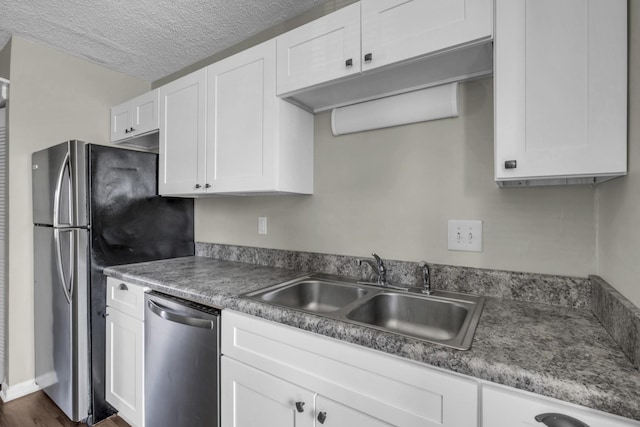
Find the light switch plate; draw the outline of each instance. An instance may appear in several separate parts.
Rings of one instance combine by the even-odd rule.
[[[258,217],[258,234],[262,235],[266,235],[267,233],[267,217]]]
[[[448,220],[448,249],[451,251],[459,251],[482,252],[483,248],[483,223],[479,220]]]

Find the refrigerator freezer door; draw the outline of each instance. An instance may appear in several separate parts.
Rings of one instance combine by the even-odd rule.
[[[33,153],[32,158],[33,213],[33,223],[38,224],[52,225],[56,223],[69,225],[71,221],[71,170],[70,166],[69,143],[63,143],[42,151]]]
[[[33,223],[37,224],[50,225],[57,227],[80,227],[88,225],[86,210],[86,185],[87,181],[85,143],[78,141],[69,141],[32,154]]]
[[[75,263],[79,251],[87,251],[87,231],[80,229],[57,230],[51,227],[37,226],[34,229],[34,248],[37,261],[34,268],[35,292],[34,302],[35,316],[35,364],[36,382],[63,411],[71,420],[78,421],[87,418],[89,407],[89,385],[87,343],[87,316],[77,314],[87,310],[86,279],[86,265]],[[53,238],[57,232],[58,239]]]

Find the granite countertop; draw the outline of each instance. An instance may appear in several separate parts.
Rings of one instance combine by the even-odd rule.
[[[470,351],[461,351],[401,336],[247,299],[242,294],[302,276],[306,272],[198,257],[181,258],[105,268],[104,274],[182,298],[212,306],[231,309],[298,328],[470,376],[581,405],[640,421],[640,374],[590,311],[488,297]]]

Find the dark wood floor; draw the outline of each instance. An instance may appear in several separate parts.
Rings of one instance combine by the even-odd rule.
[[[86,427],[85,423],[75,423],[69,420],[64,414],[49,398],[44,392],[38,391],[27,396],[4,403],[0,399],[0,427]],[[95,425],[102,427],[131,427],[125,422],[116,416],[114,416]]]

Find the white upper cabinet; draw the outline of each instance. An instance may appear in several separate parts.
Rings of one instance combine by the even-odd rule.
[[[512,186],[553,183],[593,183],[626,174],[627,158],[627,0],[496,0],[495,72],[494,77],[495,99],[495,178],[499,185]]]
[[[340,106],[437,85],[491,74],[493,64],[490,43],[493,36],[493,0],[362,0],[293,30],[278,37],[278,95],[290,98],[317,112]]]
[[[207,164],[206,184],[210,185],[209,192],[216,193],[287,192],[300,193],[313,193],[313,115],[276,97],[276,40],[270,40],[212,65],[208,67]]]
[[[159,148],[159,195],[171,195],[197,193],[204,193],[206,144],[206,69],[201,69],[161,87],[160,92],[160,106],[161,120]]]
[[[447,49],[475,42],[492,39],[493,29],[493,0],[361,0],[362,24],[362,54],[364,71]]]
[[[111,142],[117,142],[139,136],[159,130],[159,95],[157,89],[135,98],[117,106],[111,107]]]
[[[290,31],[277,38],[278,84],[278,94],[286,93],[328,81],[348,76],[361,71],[360,49],[360,3],[355,3],[333,13]]]
[[[124,139],[129,138],[129,130],[131,127],[132,116],[131,111],[131,105],[128,101],[124,103],[111,108],[111,134],[110,138],[111,142],[116,142]]]
[[[160,165],[160,195],[203,195],[224,194],[275,193],[283,192],[309,194],[313,192],[313,115],[276,97],[275,40],[271,40],[232,56],[160,88],[161,98]]]

